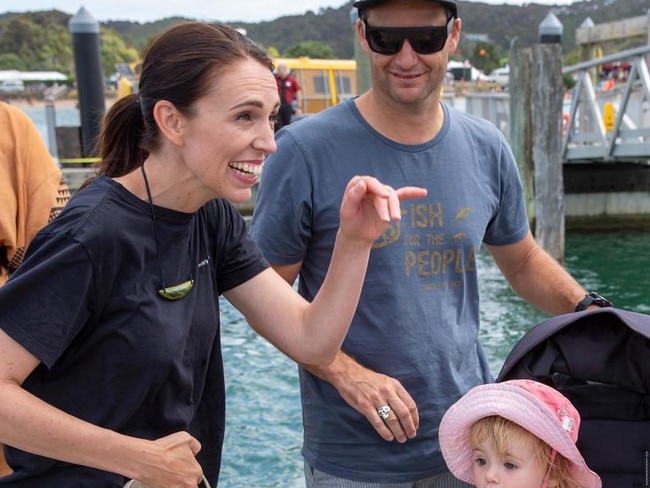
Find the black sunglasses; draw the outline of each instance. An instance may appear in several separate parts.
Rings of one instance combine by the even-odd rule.
[[[449,34],[453,26],[453,15],[448,19],[447,26],[409,27],[385,27],[369,26],[366,19],[363,20],[365,36],[369,46],[372,51],[383,55],[396,55],[401,49],[406,38],[410,45],[416,53],[423,55],[432,54],[441,51],[445,45]]]

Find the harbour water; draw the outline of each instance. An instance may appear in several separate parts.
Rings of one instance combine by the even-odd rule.
[[[59,102],[55,110],[55,118],[56,126],[69,126],[80,127],[80,112],[70,100],[65,103]],[[45,109],[41,104],[30,106],[21,105],[22,110],[24,110],[36,126],[49,148],[48,129]]]
[[[296,365],[249,329],[241,314],[222,299],[222,341],[227,390],[227,422],[220,488],[303,488],[301,448],[301,417]],[[611,299],[617,307],[650,315],[650,223],[645,232],[566,233],[566,267],[587,289],[597,291]],[[481,252],[478,259],[481,278],[481,340],[489,356],[492,372],[496,375],[510,349],[525,332],[547,317],[529,306],[512,292],[487,253]],[[57,109],[57,125],[79,125],[77,110]],[[42,110],[26,109],[45,137],[47,133]]]
[[[302,480],[301,437],[301,418],[296,366],[248,328],[240,315],[225,302],[222,322],[227,389],[227,424],[221,482],[219,486],[231,488],[305,487]],[[588,290],[596,290],[614,301],[617,307],[650,315],[650,234],[642,232],[610,232],[582,234],[569,233],[566,237],[566,267]],[[526,331],[548,317],[525,303],[512,292],[487,253],[479,254],[479,272],[481,276],[481,341],[489,356],[492,371],[495,376],[511,348]]]

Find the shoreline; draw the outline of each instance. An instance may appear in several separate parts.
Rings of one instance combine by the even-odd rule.
[[[50,102],[40,99],[31,98],[27,97],[28,98],[18,98],[4,99],[3,102],[21,109],[43,109],[51,103],[57,108],[79,108],[79,100],[76,98],[63,98]],[[115,102],[116,98],[114,97],[105,97],[105,105],[107,109]]]

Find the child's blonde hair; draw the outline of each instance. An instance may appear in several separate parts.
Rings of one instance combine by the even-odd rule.
[[[535,462],[542,466],[547,473],[547,487],[552,488],[583,488],[574,475],[573,463],[557,451],[551,465],[551,457],[554,449],[536,436],[514,422],[499,416],[489,416],[480,419],[473,424],[470,430],[470,444],[475,447],[488,440],[492,441],[499,457],[508,454],[511,444],[527,439],[533,441]]]

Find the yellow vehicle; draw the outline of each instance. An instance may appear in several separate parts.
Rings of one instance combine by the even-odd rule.
[[[356,96],[357,92],[356,61],[351,59],[314,59],[307,57],[298,58],[275,58],[274,65],[286,64],[300,85],[302,98],[301,110],[303,114],[311,114],[316,113],[345,99]],[[120,76],[117,88],[117,97],[119,98],[137,91],[137,82],[141,66],[139,61],[131,63],[122,63],[115,66]]]
[[[141,60],[129,63],[119,63],[115,65],[116,70],[119,75],[117,82],[117,97],[118,99],[133,93],[137,93],[139,75],[141,68]]]
[[[356,61],[351,59],[314,59],[306,57],[298,58],[275,58],[275,65],[286,64],[300,85],[302,102],[300,108],[303,114],[311,114],[316,113],[343,100],[357,95]]]

